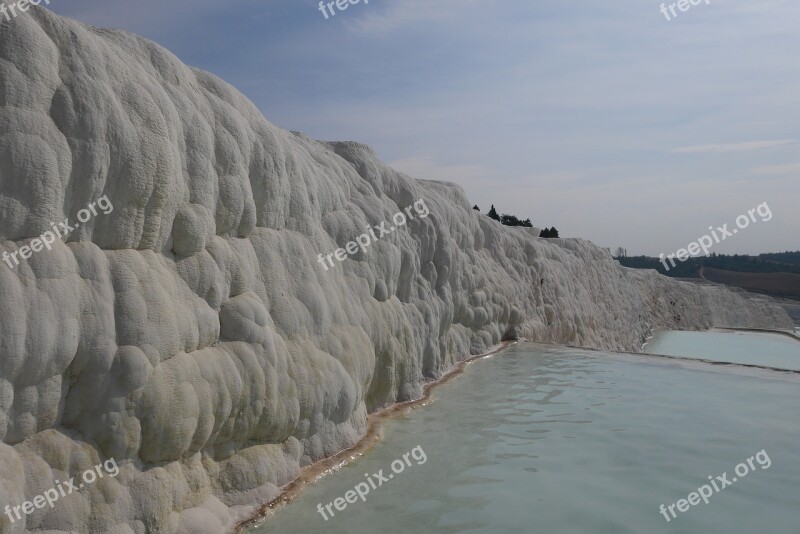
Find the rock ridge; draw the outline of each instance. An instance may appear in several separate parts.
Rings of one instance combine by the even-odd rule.
[[[23,260],[15,270],[0,266],[0,300],[7,311],[0,319],[0,505],[16,506],[111,457],[121,471],[16,521],[0,515],[2,532],[200,533],[226,531],[296,476],[300,467],[353,445],[365,431],[367,414],[389,404],[420,397],[424,384],[441,376],[461,359],[514,337],[607,350],[637,350],[652,330],[722,327],[791,328],[784,310],[717,287],[696,285],[621,267],[606,250],[580,239],[540,239],[523,229],[509,228],[473,211],[462,189],[452,184],[414,179],[383,164],[371,148],[353,142],[322,142],[272,126],[243,94],[210,73],[188,67],[163,48],[131,33],[97,29],[34,7],[0,29],[0,252],[15,252],[61,220],[75,221],[79,210],[106,194],[114,212],[89,219],[62,241]],[[325,272],[316,255],[334,250],[422,198],[430,211]]]

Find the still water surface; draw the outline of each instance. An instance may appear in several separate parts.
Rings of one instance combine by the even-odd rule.
[[[644,353],[679,356],[716,361],[778,368],[783,369],[800,370],[800,338],[795,339],[787,335],[768,333],[723,331],[699,332],[668,331],[656,333],[644,347]]]
[[[253,532],[266,533],[306,532],[335,533],[668,533],[800,533],[800,375],[767,370],[527,344],[520,344],[491,358],[472,363],[461,377],[434,390],[433,402],[387,424],[384,441],[355,462],[311,486]],[[659,511],[660,504],[670,505],[706,483],[709,475],[733,474],[734,466],[764,449],[773,465],[757,470],[667,523]],[[365,473],[391,473],[390,463],[419,445],[428,459],[422,464],[411,458],[411,465],[360,500],[325,521],[316,506],[330,503],[365,480]],[[764,336],[747,339],[748,346],[758,346]],[[708,344],[717,345],[718,339],[708,338]]]

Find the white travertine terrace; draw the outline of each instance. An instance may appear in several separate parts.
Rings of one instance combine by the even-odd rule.
[[[199,533],[224,531],[272,496],[305,465],[354,444],[364,432],[368,413],[388,404],[420,396],[423,384],[440,376],[458,360],[483,351],[508,337],[613,350],[637,350],[652,329],[702,329],[713,326],[792,327],[784,310],[748,300],[727,290],[678,282],[650,272],[621,268],[605,250],[579,239],[542,240],[521,228],[507,228],[472,210],[462,190],[453,184],[415,180],[384,165],[368,147],[354,143],[323,143],[274,127],[245,96],[209,73],[187,67],[164,48],[132,34],[89,27],[35,7],[0,28],[0,251],[13,251],[105,194],[115,211],[93,218],[50,251],[40,251],[13,270],[0,263],[0,506],[17,505],[111,456],[122,470],[15,523],[0,514],[1,532]],[[316,254],[329,252],[422,197],[431,212],[325,272]]]

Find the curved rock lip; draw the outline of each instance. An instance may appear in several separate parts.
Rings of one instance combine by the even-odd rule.
[[[460,361],[514,337],[607,350],[636,350],[654,329],[789,328],[793,325],[784,310],[717,287],[700,286],[618,266],[607,251],[581,239],[540,239],[524,229],[505,227],[472,210],[462,190],[453,184],[415,180],[384,165],[370,148],[356,143],[319,142],[272,126],[242,94],[209,73],[188,67],[158,45],[129,33],[97,29],[34,8],[0,27],[0,247],[13,264],[0,266],[0,299],[8,312],[0,317],[0,505],[18,506],[112,460],[120,469],[29,513],[0,515],[2,532],[58,531],[195,533],[226,531],[277,495],[305,466],[352,446],[367,432],[367,414],[423,396],[424,385],[439,378]],[[396,228],[355,249],[345,247],[384,222]],[[61,221],[73,229],[50,241]]]

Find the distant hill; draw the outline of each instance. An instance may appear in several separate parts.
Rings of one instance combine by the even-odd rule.
[[[660,258],[645,256],[627,256],[615,257],[623,266],[641,269],[654,269],[668,276],[682,278],[700,278],[699,272],[701,267],[705,267],[736,272],[755,273],[793,273],[800,274],[800,252],[790,252],[760,254],[756,256],[740,255],[736,254],[732,255],[713,254],[706,257],[698,257],[690,258],[684,262],[676,261],[676,266],[666,270]]]
[[[767,253],[756,256],[740,255],[726,255],[712,254],[711,256],[690,258],[684,262],[676,261],[676,266],[667,270],[659,258],[644,256],[623,256],[614,258],[623,266],[640,269],[654,269],[667,276],[678,278],[696,278],[742,288],[751,291],[800,301],[800,252],[788,252]]]
[[[701,273],[703,278],[710,281],[740,288],[750,291],[788,299],[800,300],[800,274],[792,273],[748,273],[728,271],[711,268],[703,268]]]

